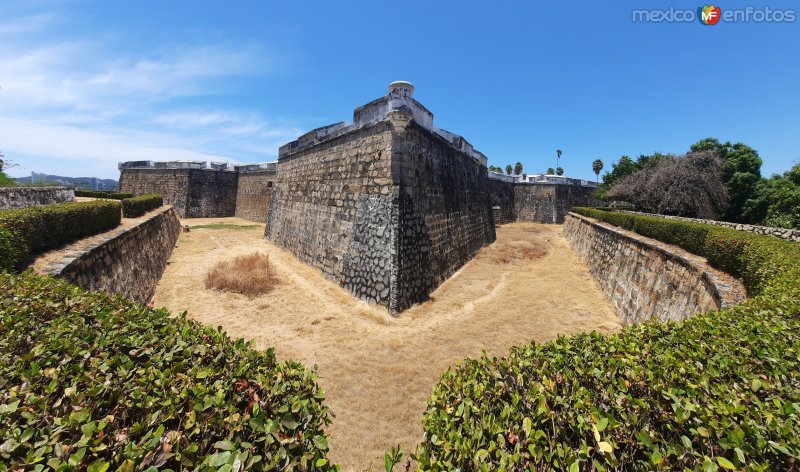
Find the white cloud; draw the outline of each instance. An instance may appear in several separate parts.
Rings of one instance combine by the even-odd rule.
[[[185,159],[243,161],[263,161],[275,158],[279,146],[301,135],[301,130],[266,118],[258,111],[219,105],[226,102],[219,98],[238,93],[230,88],[230,79],[245,76],[266,76],[279,66],[279,58],[261,44],[235,44],[231,43],[162,45],[150,51],[121,55],[113,45],[89,39],[67,40],[34,34],[52,23],[51,15],[23,17],[0,27],[0,150],[21,165],[16,174],[32,171],[54,173],[52,169],[67,169],[72,176],[117,177],[117,162],[128,160],[164,160]],[[198,97],[208,97],[206,106],[196,105]],[[196,104],[189,107],[176,105],[187,100]]]

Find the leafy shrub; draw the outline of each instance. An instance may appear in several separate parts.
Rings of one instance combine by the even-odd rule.
[[[424,416],[425,438],[417,453],[422,470],[536,469],[587,470],[719,469],[790,470],[797,467],[800,447],[800,245],[775,238],[710,226],[702,244],[697,240],[700,230],[684,241],[715,265],[741,274],[752,299],[728,310],[701,314],[681,323],[648,323],[631,326],[614,335],[586,334],[512,349],[506,358],[481,357],[446,372],[435,388]],[[633,224],[635,229],[681,241],[682,221],[664,220],[674,230],[630,214],[631,219],[600,210],[574,209],[584,215]]]
[[[132,198],[134,195],[130,193],[122,193],[102,191],[74,190],[74,192],[76,197],[86,197],[93,198],[112,199],[121,200],[123,199]]]
[[[88,292],[64,282],[26,272],[20,275],[0,274],[0,439],[0,470],[233,470],[286,470],[333,469],[326,459],[327,437],[322,429],[331,422],[314,374],[293,361],[277,362],[273,350],[261,354],[242,340],[232,340],[223,332],[186,319],[185,314],[175,319],[165,310],[152,310],[122,298]]]
[[[0,211],[0,242],[0,246],[14,246],[14,249],[0,256],[0,270],[9,270],[20,267],[30,254],[37,254],[57,247],[80,238],[100,233],[117,226],[121,221],[120,203],[115,201],[94,201],[90,202],[58,204]]]
[[[137,197],[122,199],[122,209],[124,217],[129,218],[138,217],[151,210],[159,207],[163,205],[163,199],[161,195],[153,194],[148,194]]]

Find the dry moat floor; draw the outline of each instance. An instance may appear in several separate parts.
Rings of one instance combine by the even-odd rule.
[[[316,270],[263,239],[264,225],[233,218],[183,220],[182,224],[211,226],[183,233],[155,296],[155,307],[163,306],[175,312],[188,311],[191,318],[213,326],[221,325],[230,335],[255,340],[257,348],[275,347],[279,359],[293,358],[309,366],[317,365],[321,385],[327,393],[327,402],[335,415],[331,428],[331,460],[342,465],[343,470],[374,470],[383,468],[383,452],[398,444],[406,451],[412,451],[422,438],[421,418],[426,401],[442,372],[466,357],[480,357],[482,350],[492,355],[504,355],[511,346],[586,331],[613,332],[621,326],[597,285],[564,240],[561,226],[518,223],[497,227],[497,241],[482,252],[433,293],[430,301],[413,307],[394,319],[384,310],[359,302]],[[229,293],[213,292],[204,288],[204,277],[216,262],[257,251],[267,254],[281,282],[271,293],[252,299]]]

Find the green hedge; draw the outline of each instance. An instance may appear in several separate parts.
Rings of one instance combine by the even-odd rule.
[[[0,274],[0,460],[0,470],[237,470],[283,470],[332,469],[326,458],[328,438],[323,431],[331,419],[314,374],[293,361],[277,362],[273,350],[258,353],[245,341],[230,339],[224,332],[186,319],[185,313],[176,319],[165,310],[153,310],[122,298],[85,290],[55,279],[38,276],[29,271],[18,275]]]
[[[163,205],[163,199],[161,195],[153,194],[148,194],[122,200],[122,206],[123,216],[127,218],[138,217],[151,210],[159,207]]]
[[[113,199],[120,200],[133,197],[133,194],[129,193],[122,193],[102,191],[75,190],[75,197],[87,197],[94,198]]]
[[[512,349],[508,357],[471,360],[445,373],[433,393],[424,416],[425,438],[418,451],[419,466],[426,470],[556,469],[561,470],[716,470],[720,469],[787,470],[797,467],[800,454],[800,244],[734,230],[670,220],[576,208],[580,213],[692,248],[719,267],[741,274],[752,299],[731,309],[698,315],[682,323],[648,323],[627,327],[616,335],[585,334]]]
[[[0,271],[17,269],[25,262],[29,255],[43,252],[84,237],[106,231],[117,226],[121,219],[121,205],[118,201],[105,201],[86,202],[50,205],[11,210],[0,211],[0,250]]]

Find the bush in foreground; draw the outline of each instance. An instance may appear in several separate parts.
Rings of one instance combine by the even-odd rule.
[[[104,191],[75,190],[74,192],[76,197],[86,197],[93,198],[112,199],[121,200],[123,199],[132,198],[134,195],[130,193],[123,193]]]
[[[702,229],[686,230],[685,222],[603,212],[600,218],[692,247],[715,264],[741,274],[753,300],[727,310],[702,314],[681,323],[649,323],[628,327],[616,335],[585,334],[512,349],[508,357],[471,360],[445,374],[436,387],[424,415],[425,438],[417,454],[422,470],[556,469],[561,470],[743,469],[754,470],[796,470],[800,453],[800,245],[774,238],[738,232],[727,228],[708,227],[701,240]],[[597,210],[580,210],[590,216],[598,215]]]
[[[94,202],[68,203],[0,211],[0,271],[18,269],[30,255],[56,248],[71,241],[106,231],[117,226],[121,221],[120,203],[116,201],[92,201]]]
[[[164,310],[153,310],[124,299],[83,290],[63,282],[26,272],[20,275],[0,274],[0,436],[0,470],[202,470],[295,470],[332,469],[326,458],[327,437],[322,429],[331,421],[314,375],[295,362],[277,362],[272,350],[260,354],[242,340],[233,341],[224,333],[180,317],[174,319]]]
[[[147,194],[136,197],[123,199],[122,202],[122,206],[123,216],[127,218],[132,218],[140,216],[147,212],[163,205],[163,199],[161,195],[155,194]]]
[[[267,255],[258,253],[248,255],[238,256],[230,261],[220,261],[208,273],[205,280],[205,288],[242,294],[252,298],[267,293],[272,290],[277,283],[277,279],[273,272]]]

